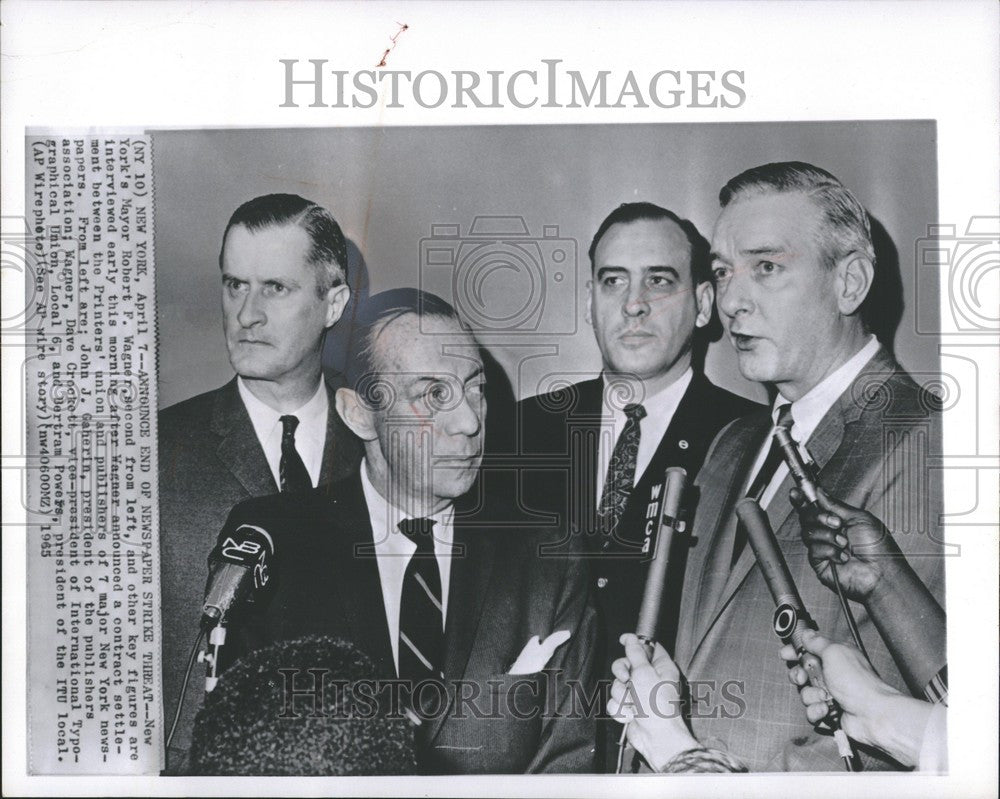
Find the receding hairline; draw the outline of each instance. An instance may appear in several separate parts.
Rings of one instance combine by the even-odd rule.
[[[453,324],[455,335],[466,337],[474,349],[479,347],[472,333],[465,325],[457,314],[436,310],[421,312],[413,308],[401,308],[395,311],[390,310],[373,322],[366,334],[365,348],[368,352],[369,364],[376,374],[382,374],[386,366],[383,359],[384,335],[389,328],[399,322],[414,320],[418,328],[422,319],[435,319]]]
[[[818,245],[823,249],[828,243],[824,238],[834,231],[834,226],[829,222],[825,208],[810,194],[809,190],[797,187],[783,188],[764,185],[757,185],[735,193],[721,210],[716,226],[729,209],[752,200],[767,197],[792,197],[797,195],[806,200],[812,211],[812,234]],[[766,251],[777,252],[783,243],[782,241],[762,239],[753,246],[739,251],[744,254],[758,254]],[[712,246],[709,254],[710,262],[727,260]]]
[[[597,261],[598,252],[608,239],[610,234],[617,228],[627,228],[642,224],[669,224],[686,246],[686,266],[693,283],[697,282],[694,273],[694,250],[691,240],[681,225],[671,218],[664,216],[662,217],[643,217],[615,222],[603,232],[594,249],[594,258],[591,265],[592,275],[596,277],[599,270],[606,267],[599,267]],[[662,267],[672,267],[676,265],[669,263],[649,264],[649,266]],[[616,264],[608,264],[607,267],[614,267],[621,266]]]

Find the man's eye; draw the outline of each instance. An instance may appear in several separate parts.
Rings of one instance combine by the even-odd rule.
[[[757,265],[757,271],[762,274],[767,275],[775,273],[778,269],[778,265],[768,261],[760,261]]]
[[[619,275],[609,275],[602,278],[601,282],[603,286],[610,288],[616,288],[625,285],[625,279]]]
[[[730,274],[730,269],[726,266],[715,266],[712,270],[714,278],[718,281],[719,280],[724,280],[728,278]]]
[[[430,407],[434,409],[441,409],[450,405],[454,398],[454,392],[450,386],[444,382],[438,382],[431,385],[428,389],[425,396]]]
[[[273,282],[266,284],[266,286],[268,293],[275,296],[279,296],[288,292],[288,288],[282,284]]]
[[[665,288],[673,286],[675,281],[667,275],[656,275],[650,277],[648,281],[649,285],[656,288]]]
[[[224,278],[223,282],[226,289],[231,293],[235,293],[245,289],[246,285],[245,281],[232,278]]]

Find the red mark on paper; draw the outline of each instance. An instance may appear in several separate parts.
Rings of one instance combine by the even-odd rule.
[[[390,47],[385,50],[381,59],[377,66],[378,67],[385,67],[387,64],[387,59],[391,51],[395,48],[398,38],[410,27],[405,23],[397,23],[399,28],[395,34],[390,37],[391,44]]]

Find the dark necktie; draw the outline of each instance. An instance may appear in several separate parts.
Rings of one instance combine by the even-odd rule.
[[[770,447],[766,457],[760,469],[749,487],[746,496],[759,501],[773,478],[782,460],[781,449],[772,432]],[[738,523],[736,531],[730,568],[734,567],[747,543],[747,532],[742,523]],[[785,403],[778,407],[777,420],[775,426],[790,430],[793,424],[791,409],[791,404]]]
[[[398,649],[399,678],[415,683],[430,678],[442,678],[444,637],[441,577],[434,549],[433,527],[436,522],[426,517],[400,520],[398,527],[403,534],[417,545],[417,549],[411,557],[404,574],[401,597]]]
[[[646,411],[642,405],[636,404],[625,405],[624,411],[626,422],[615,445],[610,461],[597,514],[597,530],[604,536],[610,536],[617,525],[633,488],[640,437],[640,422],[646,415]]]
[[[283,427],[281,446],[281,456],[279,468],[280,486],[280,492],[300,493],[312,489],[312,482],[308,472],[300,456],[295,447],[295,431],[299,422],[298,418],[292,414],[279,417]]]

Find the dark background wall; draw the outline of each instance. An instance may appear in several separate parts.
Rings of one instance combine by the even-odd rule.
[[[159,333],[159,402],[160,408],[222,384],[232,376],[222,337],[217,258],[222,231],[233,209],[252,196],[274,192],[295,192],[330,208],[351,241],[355,289],[374,292],[405,285],[425,287],[458,303],[509,377],[516,395],[529,396],[561,379],[596,373],[601,361],[584,313],[589,264],[585,255],[594,230],[607,213],[621,202],[644,199],[666,206],[691,219],[708,238],[718,212],[717,191],[731,177],[749,167],[775,160],[806,160],[832,171],[860,197],[875,219],[880,262],[887,276],[874,316],[905,367],[918,372],[938,371],[937,338],[915,332],[937,329],[938,283],[916,273],[913,247],[937,216],[936,135],[933,121],[806,123],[350,128],[343,129],[166,131],[154,133],[156,266]],[[741,379],[728,341],[711,345],[706,370],[715,383],[762,400],[763,390]],[[339,363],[350,327],[343,325],[326,352],[329,364]],[[469,227],[476,217],[504,217],[480,220],[472,236]]]

